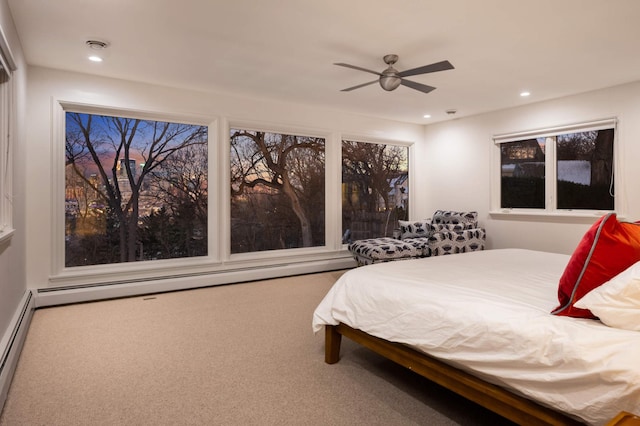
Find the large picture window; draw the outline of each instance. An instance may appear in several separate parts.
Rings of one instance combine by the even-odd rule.
[[[230,131],[230,155],[231,201],[230,209],[231,229],[231,254],[321,246],[325,245],[325,138],[233,128]]]
[[[499,208],[504,209],[539,209],[547,211],[615,211],[614,171],[614,153],[615,123],[612,119],[600,122],[555,129],[551,131],[530,132],[523,138],[504,136],[495,139],[500,151],[500,189]]]
[[[201,256],[207,256],[207,149],[208,131],[207,126],[124,117],[65,112],[65,263],[66,267]]]
[[[393,235],[393,230],[398,227],[398,220],[407,220],[409,207],[408,156],[408,146],[342,140],[342,242],[346,244],[355,240]]]

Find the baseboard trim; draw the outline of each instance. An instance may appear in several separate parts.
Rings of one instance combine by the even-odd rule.
[[[352,258],[346,258],[309,262],[304,262],[266,267],[239,270],[223,271],[208,275],[180,277],[170,277],[151,280],[58,287],[37,289],[36,308],[86,302],[167,292],[247,282],[275,278],[353,268],[355,264]]]
[[[0,342],[0,348],[2,356],[0,359],[0,413],[4,406],[10,386],[29,327],[35,308],[35,298],[32,290],[27,290],[24,295],[14,315],[7,331]]]

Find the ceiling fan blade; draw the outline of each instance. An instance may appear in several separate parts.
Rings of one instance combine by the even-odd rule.
[[[436,89],[435,87],[430,86],[403,79],[401,79],[401,84],[410,88],[426,93],[428,93]]]
[[[378,82],[380,80],[375,80],[370,82],[369,82],[358,85],[344,89],[340,90],[343,91],[349,91],[353,90],[370,85]]]
[[[334,63],[334,65],[336,65],[354,69],[370,73],[377,75],[382,75],[381,73],[376,71],[370,70],[360,67],[344,63]]]
[[[447,70],[454,69],[453,65],[448,61],[443,61],[403,71],[398,73],[398,76],[403,77],[434,72],[442,71]]]

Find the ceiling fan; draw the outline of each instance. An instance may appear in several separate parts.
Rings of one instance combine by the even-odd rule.
[[[447,60],[399,72],[392,66],[398,61],[398,55],[392,54],[388,54],[383,57],[384,62],[389,66],[384,71],[379,72],[348,64],[344,63],[333,63],[336,65],[354,69],[378,75],[379,79],[344,89],[340,91],[349,91],[363,87],[378,82],[383,89],[387,91],[391,91],[402,85],[425,93],[429,93],[436,88],[434,87],[411,81],[404,78],[410,76],[435,72],[454,69],[453,65]]]

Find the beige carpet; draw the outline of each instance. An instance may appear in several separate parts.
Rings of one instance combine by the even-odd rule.
[[[311,318],[314,309],[342,271],[279,279],[36,310],[0,421],[0,425],[298,425],[492,425],[504,423],[500,418],[343,338],[342,360],[334,365],[325,365],[323,334],[314,335],[311,330]]]

